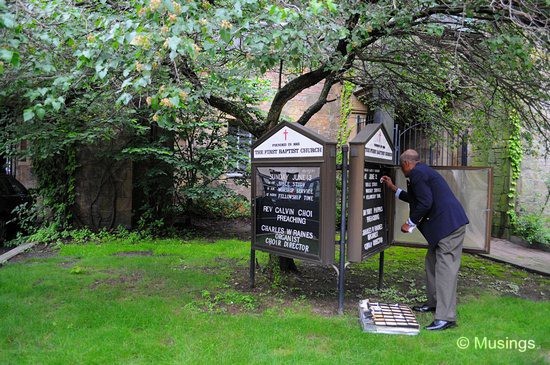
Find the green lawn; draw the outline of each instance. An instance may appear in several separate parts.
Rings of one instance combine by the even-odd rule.
[[[375,364],[517,364],[550,363],[550,306],[547,300],[533,301],[503,294],[497,291],[468,295],[459,306],[459,328],[435,333],[423,330],[418,336],[383,335],[362,333],[355,308],[347,308],[344,315],[318,315],[313,309],[314,298],[305,295],[295,298],[286,296],[284,290],[244,291],[233,285],[235,268],[246,274],[250,245],[243,241],[224,240],[211,243],[201,241],[157,240],[137,243],[113,242],[83,245],[63,245],[55,255],[15,261],[0,268],[0,364],[263,364]],[[422,251],[392,247],[387,253],[389,279],[392,268],[421,270]],[[495,281],[504,282],[501,276],[510,268],[471,256],[465,256],[463,263],[465,273],[476,270],[496,272]],[[516,282],[525,281],[530,274],[518,271]],[[427,315],[421,315],[418,320],[425,325],[432,319]],[[357,266],[354,270],[368,270],[369,262]],[[549,280],[540,278],[541,285],[547,285]],[[243,283],[248,281],[248,274],[242,276]],[[260,256],[261,263],[266,260],[263,252]]]

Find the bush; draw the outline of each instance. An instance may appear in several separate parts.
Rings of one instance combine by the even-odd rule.
[[[241,195],[231,195],[217,202],[217,204],[211,206],[211,211],[217,211],[219,217],[231,219],[235,218],[239,218],[250,217],[251,213],[251,209],[250,202],[247,198]],[[214,206],[219,207],[214,210]]]
[[[28,236],[21,236],[11,242],[15,245],[27,242],[33,242],[45,244],[59,245],[68,242],[80,244],[95,243],[100,243],[104,241],[111,241],[116,240],[123,241],[127,243],[136,243],[145,238],[150,237],[149,232],[133,231],[128,230],[124,227],[120,226],[115,229],[110,230],[102,229],[97,231],[93,231],[88,228],[74,229],[64,229],[57,223],[52,223],[38,229],[32,234]]]
[[[522,214],[518,215],[513,230],[516,235],[524,239],[531,245],[537,246],[538,245],[550,248],[550,217],[544,217],[539,214],[530,213],[528,214]]]
[[[245,197],[236,193],[224,186],[215,186],[211,187],[204,187],[193,189],[186,189],[185,194],[187,204],[179,204],[177,207],[181,215],[187,215],[197,217],[222,218],[232,219],[237,218],[250,217],[251,213],[250,201]]]

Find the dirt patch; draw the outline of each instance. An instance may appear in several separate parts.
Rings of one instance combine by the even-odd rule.
[[[322,315],[334,315],[338,309],[338,302],[337,275],[334,269],[313,264],[299,262],[298,267],[299,271],[284,274],[280,285],[275,286],[270,274],[263,268],[257,270],[255,278],[255,288],[250,288],[249,272],[247,268],[236,268],[230,277],[232,288],[244,293],[252,293],[265,297],[261,302],[263,306],[270,307],[266,299],[272,300],[276,298],[283,302],[303,301],[310,305],[313,311]],[[357,311],[358,300],[368,298],[375,301],[413,305],[426,301],[424,272],[422,267],[412,269],[406,272],[388,270],[383,276],[382,289],[378,289],[378,269],[358,268],[352,266],[346,270],[345,281],[344,307],[346,311]],[[495,295],[518,297],[531,300],[548,300],[550,296],[550,279],[540,275],[524,272],[524,277],[519,279],[511,274],[505,277],[499,278],[476,271],[466,270],[460,274],[458,290],[458,300],[487,293]]]
[[[30,260],[37,259],[48,258],[56,256],[58,252],[58,249],[46,244],[37,244],[30,249],[15,256],[8,261],[11,262],[22,262]]]
[[[63,268],[71,268],[75,266],[81,260],[74,258],[67,258],[67,259],[59,263],[58,265]]]
[[[203,219],[193,219],[187,229],[190,234],[210,240],[233,238],[245,241],[251,241],[251,218],[227,219],[209,219],[205,218]]]
[[[114,256],[127,257],[146,256],[152,256],[153,254],[153,252],[149,250],[145,250],[147,251],[133,251],[119,252],[114,254]]]
[[[288,306],[292,303],[301,302],[310,306],[315,313],[326,316],[331,316],[337,313],[338,307],[338,280],[336,271],[330,267],[300,262],[298,266],[298,271],[283,274],[281,284],[276,286],[267,271],[261,268],[256,272],[254,288],[250,288],[249,269],[236,268],[231,277],[231,281],[235,290],[256,294],[265,297],[261,302],[266,308],[270,306],[269,302],[278,302],[283,306]],[[383,295],[377,297],[372,295],[371,291],[376,291],[378,283],[378,270],[368,270],[346,269],[345,279],[344,307],[346,311],[356,311],[358,301],[367,297],[376,300],[391,300]],[[391,279],[386,275],[385,280],[392,282],[391,287],[395,287]]]
[[[114,287],[122,287],[126,289],[131,290],[137,288],[139,284],[143,279],[143,273],[139,272],[133,272],[125,274],[119,275],[115,277],[110,277],[108,278],[95,280],[89,287],[93,290],[103,286]]]

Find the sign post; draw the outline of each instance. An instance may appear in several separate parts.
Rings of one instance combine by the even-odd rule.
[[[393,203],[393,198],[385,195],[383,185],[380,179],[383,175],[393,175],[393,168],[394,149],[383,124],[368,124],[350,143],[351,148],[350,157],[349,221],[348,242],[348,259],[352,262],[360,262],[376,253],[380,253],[379,268],[379,287],[381,287],[384,261],[384,250],[390,245],[391,239],[388,227],[390,208]]]
[[[346,258],[346,227],[347,223],[346,216],[347,206],[346,208],[347,194],[348,156],[348,146],[346,145],[342,147],[342,154],[343,158],[342,165],[342,183],[341,206],[341,219],[339,259],[338,282],[338,290],[339,294],[338,301],[338,313],[343,315],[344,307],[345,278]]]
[[[251,265],[255,265],[254,260],[254,250],[260,250],[285,257],[307,260],[332,265],[334,258],[336,180],[336,143],[329,141],[308,128],[295,123],[285,123],[280,124],[257,141],[252,147],[252,212],[253,216],[251,258]],[[251,266],[251,284],[253,285],[254,266]]]

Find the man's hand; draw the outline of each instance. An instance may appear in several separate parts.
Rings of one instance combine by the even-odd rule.
[[[416,227],[410,225],[406,223],[401,226],[401,231],[404,233],[411,233],[414,229]]]
[[[398,191],[397,190],[397,188],[393,183],[390,177],[385,175],[381,177],[380,181],[384,184],[394,192]]]

